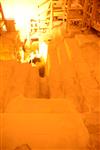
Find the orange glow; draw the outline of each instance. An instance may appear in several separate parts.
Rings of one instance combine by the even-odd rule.
[[[33,53],[35,52],[31,52],[30,54],[30,58],[31,60],[35,58],[35,57],[40,58],[41,57],[38,51],[39,50],[36,50],[36,54]]]
[[[25,39],[25,38],[29,39],[30,27],[30,22],[31,18],[35,18],[33,19],[36,20],[38,19],[37,13],[38,14],[37,10],[34,5],[32,9],[32,5],[31,7],[26,6],[22,7],[20,6],[16,6],[15,8],[14,15],[14,19],[16,23],[16,27],[20,32],[21,39]],[[19,14],[18,12],[19,9]],[[20,13],[21,11],[21,15]]]
[[[30,54],[30,58],[31,60],[35,58],[35,57],[40,58],[41,58],[42,63],[46,63],[48,50],[48,45],[44,42],[40,42],[39,45],[39,50],[40,51],[36,50],[36,54],[33,53],[35,52],[31,52]]]
[[[46,6],[50,4],[48,4],[45,6],[41,8],[38,8],[38,3],[42,3],[41,2],[41,0],[38,1],[38,2],[34,0],[35,1],[30,0],[26,1],[28,0],[15,0],[11,2],[10,0],[5,0],[7,1],[2,1],[3,11],[4,9],[4,14],[6,19],[14,19],[16,24],[16,29],[20,31],[20,35],[22,40],[26,38],[28,39],[29,38],[30,26],[30,20],[33,19],[37,21],[42,18],[43,20],[47,14],[48,6]],[[45,11],[45,12],[42,11],[46,10]],[[39,15],[40,13],[41,15],[41,16]]]
[[[24,60],[24,52],[21,48],[20,53],[21,57],[21,61],[23,64]]]
[[[31,60],[33,60],[36,56],[36,58],[40,58],[42,63],[45,64],[47,60],[48,49],[48,45],[44,42],[39,42],[39,50],[36,50],[36,53],[32,52],[34,51],[30,52],[30,54],[25,60],[24,56],[24,52],[22,48],[20,48],[19,53],[20,57],[20,61],[21,63],[28,62]]]
[[[35,10],[34,5],[31,4],[31,1],[25,1],[21,0],[23,1],[16,0],[12,2],[10,0],[2,2],[3,10],[4,10],[4,14],[6,19],[14,19],[16,24],[16,29],[20,31],[21,40],[22,39],[24,39],[29,36],[29,32],[30,28],[29,29],[30,22],[30,18],[35,17],[37,13],[36,12],[36,8]],[[35,14],[35,16],[31,16],[34,14]]]
[[[39,45],[39,53],[42,58],[44,62],[45,63],[46,63],[48,50],[48,45],[44,42],[40,42]]]

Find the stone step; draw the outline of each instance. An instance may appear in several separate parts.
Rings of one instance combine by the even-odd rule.
[[[7,112],[0,114],[2,118],[3,127],[2,128],[2,145],[3,149],[7,150],[14,149],[18,146],[22,145],[23,144],[28,144],[34,149],[41,149],[39,148],[46,149],[62,149],[71,150],[75,149],[79,150],[82,149],[86,150],[86,149],[88,142],[89,137],[87,129],[85,127],[80,115],[75,109],[72,103],[70,103],[70,100],[66,99],[33,99],[22,97],[16,97],[16,99],[11,101],[7,110]]]

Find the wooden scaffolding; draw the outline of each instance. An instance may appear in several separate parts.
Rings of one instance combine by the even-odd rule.
[[[62,21],[60,20],[64,21],[65,17],[64,16],[64,9],[65,11],[64,6],[64,0],[52,0],[53,5],[52,3],[53,6],[52,9],[53,7],[53,21],[60,21],[58,20]]]
[[[93,6],[91,18],[91,26],[95,29],[100,32],[100,0],[94,0],[93,2]]]
[[[89,29],[92,27],[93,28],[100,32],[100,0],[85,0],[84,9],[84,13],[83,26]]]
[[[83,21],[83,27],[90,29],[91,25],[91,19],[93,7],[93,0],[85,0],[84,6],[84,10]]]
[[[65,0],[65,7],[64,5],[65,9],[65,13],[66,23],[66,27],[67,31],[69,31],[71,24],[79,24],[77,25],[82,26],[83,20],[83,3],[75,3],[71,1],[73,0]]]
[[[38,16],[37,20],[31,19],[30,22],[30,35],[31,37],[34,33],[38,33],[40,34],[44,33],[48,33],[50,32],[52,28],[52,23],[53,25],[52,20],[53,22],[52,15],[53,15],[52,10],[53,10],[52,7],[52,0],[44,0],[40,3],[36,3],[36,4],[38,11],[37,18]]]
[[[38,20],[31,19],[30,24],[30,35],[34,34],[35,32],[44,33],[50,33],[52,29],[54,26],[54,22],[56,21],[60,21],[64,22],[65,18],[64,11],[65,11],[64,6],[64,0],[60,1],[61,0],[43,0],[41,4],[40,2],[36,4],[38,9]],[[44,17],[41,16],[46,16]]]
[[[3,29],[4,31],[4,28],[7,30],[6,20],[5,19],[3,11],[1,1],[0,4],[0,33],[1,33]]]

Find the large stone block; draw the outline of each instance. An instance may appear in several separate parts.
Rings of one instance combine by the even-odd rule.
[[[4,120],[3,121],[3,148],[6,150],[14,149],[16,147],[23,144],[27,144],[33,149],[47,149],[45,150],[52,149],[56,149],[75,150],[75,149],[79,150],[83,149],[86,150],[87,145],[88,143],[88,139],[89,137],[88,132],[83,122],[81,117],[75,109],[72,103],[70,103],[70,100],[66,99],[28,99],[21,96],[22,97],[16,97],[16,99],[11,101],[8,106],[5,113],[3,115]]]
[[[99,39],[100,38],[95,35],[91,34],[86,34],[88,35],[84,34],[86,35],[81,34],[77,34],[75,37],[75,39],[76,39],[79,46],[81,47],[85,45],[85,44],[89,44],[98,43]]]

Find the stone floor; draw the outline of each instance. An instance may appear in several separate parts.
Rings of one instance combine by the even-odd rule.
[[[32,68],[30,64],[19,64],[14,60],[4,61],[0,61],[0,106],[1,112],[5,112],[7,106],[10,100],[21,94],[29,98],[48,98],[46,99],[55,98],[69,98],[74,104],[78,112],[82,114],[83,120],[90,134],[90,143],[87,149],[94,150],[100,150],[100,119],[99,121],[100,113],[100,39],[95,34],[91,33],[87,34],[79,33],[71,33],[69,36],[64,30],[64,26],[60,26],[53,29],[53,35],[51,41],[49,42],[48,59],[46,66],[46,76],[43,78],[40,77],[37,68]],[[2,44],[0,44],[0,47],[2,47]],[[5,54],[3,58],[6,58]]]

